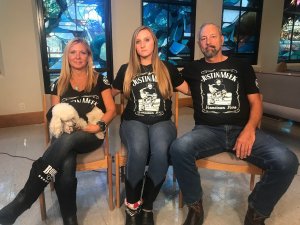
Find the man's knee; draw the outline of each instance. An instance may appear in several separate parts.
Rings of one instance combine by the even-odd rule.
[[[284,151],[283,152],[283,153],[278,156],[276,162],[275,167],[279,167],[277,168],[284,173],[289,174],[296,174],[298,170],[299,162],[297,157],[292,151],[288,150]]]
[[[286,163],[288,165],[290,173],[296,174],[298,170],[299,164],[299,162],[297,156],[293,153],[295,152],[289,151],[289,154],[288,159]]]
[[[187,153],[188,153],[189,149],[191,146],[188,140],[190,139],[186,137],[182,137],[173,141],[170,148],[170,153],[171,157],[177,156],[179,155],[183,155]]]

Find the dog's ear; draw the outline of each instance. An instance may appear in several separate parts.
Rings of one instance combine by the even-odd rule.
[[[53,116],[50,122],[49,127],[49,131],[51,135],[57,138],[58,137],[63,133],[63,125],[61,119],[59,117]]]

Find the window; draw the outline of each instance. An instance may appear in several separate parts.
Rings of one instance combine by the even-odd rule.
[[[223,54],[228,55],[237,55],[240,57],[246,58],[251,64],[257,64],[258,47],[260,34],[260,29],[262,12],[263,2],[262,0],[223,0],[222,27],[222,32],[224,36]]]
[[[142,24],[151,28],[154,32],[158,40],[159,54],[160,58],[169,62],[177,66],[182,66],[186,62],[191,61],[194,59],[195,19],[196,0],[142,0]]]
[[[97,71],[107,75],[111,82],[113,77],[112,72],[112,46],[111,41],[110,0],[70,0],[66,1],[56,0],[36,0],[37,2],[41,49],[44,81],[45,92],[49,93],[51,84],[59,75],[61,67],[63,51],[68,41],[76,37],[85,38],[90,45],[93,53],[94,64]]]
[[[289,63],[294,62],[300,62],[300,1],[294,0],[285,0],[284,5],[282,28],[280,39],[279,48],[278,62],[284,61]]]

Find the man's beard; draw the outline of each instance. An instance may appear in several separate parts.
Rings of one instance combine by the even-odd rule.
[[[208,48],[202,49],[202,52],[206,58],[212,58],[217,55],[220,50],[221,49],[216,49],[216,47],[214,46],[209,46],[210,48],[209,50]]]

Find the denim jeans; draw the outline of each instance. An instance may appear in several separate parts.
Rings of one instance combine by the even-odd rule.
[[[159,122],[152,125],[148,125],[135,120],[125,120],[121,123],[120,132],[121,141],[127,149],[128,155],[126,167],[126,179],[128,180],[132,187],[135,187],[139,181],[143,179],[144,174],[148,159],[148,155],[150,155],[147,175],[151,178],[155,185],[158,185],[165,177],[168,167],[168,158],[169,147],[176,137],[176,128],[174,124],[171,120]]]
[[[207,157],[225,151],[236,153],[232,150],[238,136],[243,128],[238,126],[228,126],[230,125],[214,126],[196,125],[193,130],[187,133],[173,142],[170,151],[171,158],[176,176],[185,201],[188,205],[193,203],[202,199],[202,189],[200,181],[200,175],[195,164],[195,159]],[[269,216],[277,202],[286,191],[291,183],[297,171],[299,163],[295,154],[289,150],[281,143],[269,135],[258,129],[256,132],[256,138],[250,155],[245,160],[261,168],[265,171],[261,179],[256,185],[253,191],[248,198],[248,202],[250,206],[263,215]]]

